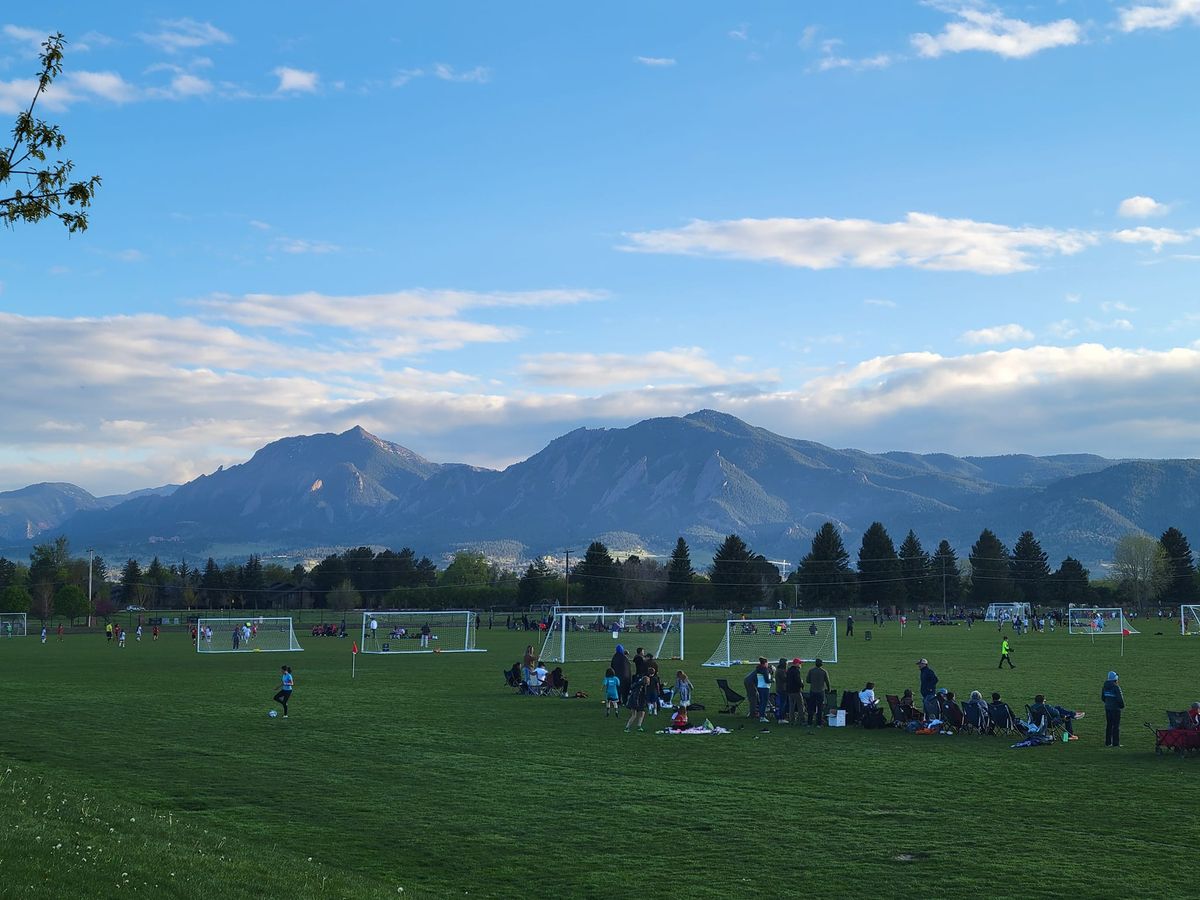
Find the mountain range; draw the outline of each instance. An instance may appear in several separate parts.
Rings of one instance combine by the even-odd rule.
[[[870,453],[784,437],[720,412],[704,410],[682,417],[652,418],[622,429],[577,429],[550,442],[542,451],[501,471],[431,460],[356,427],[346,432],[284,438],[261,448],[247,461],[185,483],[99,499],[72,484],[42,484],[0,494],[0,541],[10,556],[27,551],[32,543],[62,533],[77,547],[92,546],[108,557],[244,557],[248,552],[303,557],[350,545],[408,546],[432,556],[474,547],[508,563],[583,546],[594,539],[604,540],[614,552],[668,553],[680,534],[692,545],[694,562],[702,566],[725,534],[736,531],[759,553],[794,564],[809,548],[809,538],[827,520],[840,526],[853,557],[860,535],[872,521],[882,521],[898,545],[911,527],[930,551],[944,537],[965,557],[982,528],[990,528],[1011,547],[1020,531],[1033,530],[1054,563],[1069,554],[1094,567],[1108,560],[1119,536],[1136,529],[1157,535],[1170,525],[1200,535],[1200,460],[1114,460],[1092,455],[958,457],[945,454]]]

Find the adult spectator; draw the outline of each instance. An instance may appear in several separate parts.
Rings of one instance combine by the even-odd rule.
[[[1072,710],[1046,702],[1044,695],[1037,694],[1030,708],[1033,723],[1044,730],[1047,724],[1054,721],[1062,721],[1070,741],[1078,739],[1073,730],[1073,724],[1075,720],[1084,716],[1084,712]]]
[[[823,725],[825,697],[825,692],[830,689],[828,674],[824,668],[822,659],[817,658],[805,678],[808,687],[807,706],[807,726],[813,726],[815,717],[817,726]]]
[[[649,666],[649,662],[645,655],[644,647],[637,647],[635,653],[633,660],[634,670],[634,677],[639,678],[646,676]]]
[[[757,668],[751,670],[743,680],[743,686],[748,702],[749,709],[748,714],[748,718],[757,718],[759,708],[757,690]]]
[[[1115,671],[1110,671],[1102,688],[1101,698],[1105,708],[1106,718],[1105,747],[1120,747],[1120,726],[1121,712],[1125,705],[1118,675]]]
[[[786,658],[781,658],[775,668],[774,673],[774,684],[776,703],[776,721],[784,725],[788,723],[789,704],[787,690],[787,680],[786,676],[788,665]]]
[[[982,721],[984,716],[988,713],[988,704],[983,700],[981,692],[976,690],[971,692],[968,701],[963,705],[974,709],[974,715],[978,716],[978,721]]]
[[[555,691],[560,692],[563,698],[568,697],[568,681],[563,672],[562,667],[557,667],[549,674],[550,685]]]
[[[938,678],[934,670],[930,667],[926,658],[921,658],[917,662],[920,672],[920,685],[919,690],[924,701],[935,694],[937,688]]]
[[[945,688],[939,688],[933,693],[923,698],[922,710],[926,721],[941,720],[943,717],[943,709],[944,699],[947,692]]]
[[[533,645],[527,645],[524,652],[522,660],[523,664],[530,668],[534,667],[537,661],[537,655]]]
[[[899,703],[901,721],[906,722],[915,720],[920,721],[923,717],[922,712],[916,708],[913,693],[911,689],[905,689]]]
[[[755,683],[758,701],[759,720],[762,724],[768,722],[767,713],[769,706],[769,701],[772,682],[772,677],[769,663],[765,657],[760,657],[755,672]]]
[[[1200,728],[1200,702],[1193,702],[1188,710],[1187,723],[1189,728]]]
[[[788,701],[789,720],[792,725],[798,724],[802,714],[803,704],[804,680],[801,660],[795,657],[787,668],[784,679]]]
[[[630,661],[622,644],[617,644],[610,665],[619,681],[619,699],[623,704],[628,697],[631,680],[631,674]]]
[[[854,619],[852,615],[848,615],[846,621],[846,637],[852,637],[854,633]]]

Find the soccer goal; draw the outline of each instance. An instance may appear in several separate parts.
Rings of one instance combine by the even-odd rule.
[[[837,620],[833,617],[817,618],[751,619],[727,619],[723,639],[704,666],[726,667],[754,661],[763,656],[770,660],[799,658],[809,661],[819,658],[828,663],[837,663]]]
[[[1123,635],[1139,634],[1137,630],[1131,627],[1121,608],[1094,608],[1074,607],[1069,610],[1068,627],[1069,634],[1102,635],[1110,634]]]
[[[994,603],[988,605],[985,611],[985,621],[993,622],[1002,621],[1012,621],[1019,617],[1025,621],[1029,620],[1031,613],[1030,603]]]
[[[574,606],[564,605],[554,605],[548,610],[552,619],[561,614],[568,614],[580,618],[592,616],[603,615],[606,611],[606,607],[594,605],[578,605]]]
[[[22,636],[26,636],[27,632],[27,613],[0,613],[0,638],[9,638]]]
[[[578,615],[571,613],[561,613],[552,619],[539,657],[546,662],[608,661],[612,657],[618,644],[623,644],[631,654],[635,646],[641,646],[659,659],[684,659],[684,614],[680,612],[659,612],[652,617],[644,615],[639,627],[636,615],[630,617],[628,613],[609,613]]]
[[[291,617],[251,617],[247,618],[200,618],[197,623],[196,648],[199,653],[262,652],[303,651],[296,638]]]
[[[393,654],[484,652],[476,647],[475,612],[466,610],[415,611],[408,610],[364,611],[360,649],[361,653]]]
[[[1180,608],[1180,626],[1182,635],[1189,635],[1200,634],[1200,605],[1182,605]]]

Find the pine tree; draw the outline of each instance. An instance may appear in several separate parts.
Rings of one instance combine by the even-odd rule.
[[[905,596],[904,584],[901,579],[901,566],[892,539],[881,522],[873,522],[863,534],[858,559],[859,602],[868,606],[884,608],[899,604]]]
[[[1048,562],[1048,558],[1032,531],[1025,531],[1020,535],[1012,553],[1010,561],[1010,571],[1017,600],[1036,605],[1047,601],[1048,582],[1051,572]]]
[[[517,594],[520,605],[524,608],[528,608],[542,601],[545,589],[553,576],[545,562],[539,558],[529,564],[519,580]]]
[[[811,549],[802,559],[798,568],[804,605],[809,608],[826,610],[841,607],[848,607],[854,595],[854,574],[849,565],[849,557],[839,532],[831,522],[825,522],[813,538]]]
[[[1009,570],[1009,554],[1007,549],[995,534],[988,529],[984,529],[971,549],[970,559],[972,575],[971,599],[974,605],[987,607],[988,604],[1013,602],[1016,595]]]
[[[571,580],[581,585],[581,599],[584,605],[610,605],[610,600],[618,595],[620,588],[620,574],[618,566],[605,545],[599,541],[593,541],[586,550],[583,560],[575,566],[570,575]]]
[[[928,553],[924,551],[920,541],[913,530],[910,529],[899,551],[900,572],[903,583],[905,600],[904,605],[907,610],[915,610],[930,605],[932,597],[931,561]]]
[[[944,609],[949,610],[961,605],[963,597],[963,585],[956,553],[947,540],[943,539],[939,544],[936,552],[930,561],[931,592],[934,603],[941,602]]]
[[[1050,576],[1049,585],[1049,596],[1054,604],[1064,608],[1072,605],[1090,605],[1092,598],[1088,572],[1078,560],[1068,556],[1062,562],[1057,571]]]
[[[763,597],[760,564],[750,549],[737,534],[729,534],[715,552],[710,572],[710,580],[713,585],[713,601],[716,606],[732,610],[751,609],[760,603]]]
[[[691,562],[689,546],[682,536],[680,536],[672,553],[667,572],[667,586],[664,601],[668,609],[684,609],[691,606],[694,591],[693,584],[694,569]]]
[[[1197,588],[1196,579],[1196,569],[1190,545],[1185,535],[1175,527],[1170,527],[1161,535],[1160,542],[1166,555],[1170,581],[1160,597],[1160,602],[1174,606],[1200,603],[1200,592]]]

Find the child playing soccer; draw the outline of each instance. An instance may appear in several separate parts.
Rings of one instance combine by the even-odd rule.
[[[613,668],[609,667],[606,671],[603,683],[605,694],[604,708],[605,710],[605,718],[609,717],[610,712],[619,719],[618,707],[617,706],[619,698],[619,680],[616,676]]]
[[[281,685],[280,689],[274,697],[274,701],[280,703],[283,708],[283,718],[288,718],[288,706],[294,685],[294,679],[291,670],[289,666],[281,666]]]

